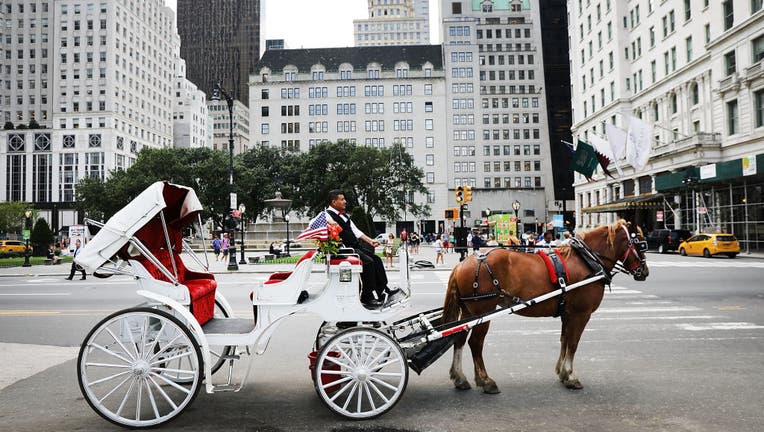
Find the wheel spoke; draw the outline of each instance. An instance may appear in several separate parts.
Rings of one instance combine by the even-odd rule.
[[[124,353],[129,356],[131,360],[135,360],[135,359],[129,351],[124,345],[118,337],[107,327],[104,329],[110,334],[114,341],[118,343],[121,348],[122,348]]]
[[[341,362],[334,357],[328,356],[328,354],[325,358],[326,360],[331,362],[341,367],[343,367],[347,369],[353,369],[355,365],[349,365]],[[348,360],[350,360],[348,356]]]
[[[399,359],[395,358],[393,358],[380,365],[372,366],[376,369],[379,370],[387,366],[394,364],[399,363]]]
[[[122,410],[124,407],[128,399],[131,394],[133,387],[135,383],[135,379],[132,379],[129,386],[120,404],[116,413],[117,416],[121,415]]]
[[[378,338],[375,338],[373,342],[373,344],[369,350],[369,353],[372,353],[376,351],[378,343]],[[375,362],[379,356],[372,361],[373,362],[368,362],[363,365],[368,367],[369,363]],[[369,357],[371,356],[367,356],[367,360]]]
[[[144,358],[145,356],[146,351],[145,350],[147,342],[148,336],[149,320],[149,316],[147,315],[144,320],[144,324],[141,336],[140,353],[141,358]]]
[[[361,384],[371,405],[372,411],[376,411],[377,409],[372,396],[371,392],[370,392],[368,383],[365,382]]]
[[[358,382],[354,382],[353,388],[351,390],[342,408],[342,410],[346,411],[349,404],[353,397],[358,386]]]
[[[400,373],[392,372],[370,372],[370,375],[379,376],[396,377],[400,377],[404,374]]]
[[[117,390],[123,386],[127,381],[131,379],[131,376],[127,376],[126,378],[110,391],[100,399],[97,402],[102,403],[103,401]]]
[[[353,372],[350,370],[322,370],[321,373],[323,375],[352,375]]]
[[[93,386],[116,378],[130,373],[130,371],[124,371],[113,375],[88,383],[88,387],[92,387]]]
[[[147,378],[144,382],[146,389],[147,395],[151,404],[155,417],[153,418],[157,419],[161,416],[160,415],[156,402],[154,395],[150,387],[149,381]]]
[[[84,366],[91,367],[95,367],[116,368],[120,368],[125,369],[130,368],[130,365],[123,365],[104,363],[93,363],[89,362],[84,364],[86,365]]]
[[[130,364],[134,361],[128,359],[117,353],[109,349],[98,344],[93,342],[89,346],[96,348],[102,351],[107,354],[112,356],[128,364]]]
[[[398,390],[397,387],[395,387],[386,382],[375,377],[371,376],[370,379],[371,380],[393,391],[397,391]]]
[[[356,412],[361,414],[362,410],[363,388],[363,383],[359,382],[358,386],[357,399],[357,403]]]
[[[164,398],[171,406],[173,410],[177,409],[177,405],[174,402],[161,387],[153,378],[149,376],[148,378],[155,387]]]
[[[187,394],[189,394],[191,390],[181,386],[173,381],[168,379],[161,375],[154,372],[150,372],[151,375],[156,377],[175,388]]]
[[[188,370],[183,369],[167,368],[153,367],[152,370],[153,371],[165,372],[177,374],[178,377],[182,374],[192,374],[196,371],[192,369]]]
[[[337,386],[342,383],[349,381],[353,379],[352,376],[348,376],[340,379],[335,380],[326,384],[322,384],[321,388],[326,389],[333,386]]]
[[[375,357],[373,361],[368,362],[367,367],[380,367],[378,366],[373,366],[377,361],[385,355],[389,353],[391,349],[392,348],[388,346],[388,347]]]
[[[173,345],[176,341],[182,337],[182,334],[179,334],[156,353],[152,356],[147,359],[150,362],[157,358],[159,355],[165,352],[170,348],[174,348],[174,345]]]
[[[355,382],[354,381],[350,381],[345,385],[339,391],[333,395],[330,399],[332,402],[353,386]]]
[[[372,388],[376,392],[378,396],[384,400],[384,405],[388,404],[390,401],[379,389],[374,383],[368,381],[367,385]]]
[[[143,390],[143,383],[142,381],[139,377],[136,381],[138,381],[136,402],[135,415],[136,420],[140,421],[141,415],[142,394]]]
[[[178,359],[185,357],[191,356],[193,352],[189,351],[187,351],[182,353],[173,355],[174,356],[158,359],[150,363],[151,366],[162,363],[167,363],[173,360]]]
[[[130,327],[129,321],[127,325],[126,324],[127,329],[127,333],[129,336],[130,345],[135,352],[135,354],[134,358],[140,358],[140,354],[138,351],[132,329]]]
[[[165,328],[166,323],[163,321],[158,331],[154,335],[154,339],[150,348],[147,352],[152,353],[159,342],[161,336]]]

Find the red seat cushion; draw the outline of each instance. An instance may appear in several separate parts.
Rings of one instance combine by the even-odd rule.
[[[288,271],[286,272],[276,272],[271,274],[264,284],[271,284],[280,282],[288,278],[292,273],[292,271]],[[297,262],[295,265],[295,267],[304,261],[312,258],[318,252],[315,250],[310,250],[303,255]]]
[[[187,285],[191,299],[191,311],[201,326],[214,317],[214,310],[215,292],[217,283],[212,274],[187,270],[179,254],[174,253],[173,257],[176,265],[179,283]],[[170,280],[155,266],[146,257],[139,256],[134,258],[140,262],[155,279],[170,282]],[[173,269],[172,263],[170,259],[170,252],[164,249],[160,249],[151,251],[157,259],[172,273]]]

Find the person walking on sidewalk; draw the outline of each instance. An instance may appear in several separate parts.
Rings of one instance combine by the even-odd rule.
[[[68,280],[72,280],[76,271],[81,271],[82,275],[81,280],[86,280],[86,273],[84,269],[80,266],[76,264],[73,259],[70,274],[66,279]],[[78,238],[75,244],[75,248],[72,256],[75,258],[77,257],[81,250],[81,242]]]

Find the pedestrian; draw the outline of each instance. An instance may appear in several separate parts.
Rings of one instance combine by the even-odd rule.
[[[68,280],[72,280],[76,271],[81,271],[82,275],[81,280],[86,280],[86,273],[84,269],[80,266],[74,262],[81,250],[81,242],[78,238],[75,243],[75,248],[72,254],[73,258],[70,274],[66,279]]]
[[[220,261],[221,245],[221,240],[217,237],[215,237],[212,242],[213,249],[216,260],[216,261]]]
[[[571,235],[569,231],[565,231],[563,234],[563,239],[561,243],[562,244],[566,244],[570,243],[571,239]]]
[[[550,248],[558,246],[558,242],[554,238],[552,230],[547,230],[543,235],[543,236],[535,245],[539,247]]]
[[[229,237],[228,233],[225,233],[223,237],[222,244],[221,243],[222,256],[222,260],[225,262],[227,259],[229,251],[230,243]]]
[[[393,267],[394,243],[394,234],[390,233],[389,232],[387,241],[383,249],[385,258],[387,263],[389,263],[389,268],[392,269]]]
[[[477,253],[482,245],[482,239],[480,235],[476,234],[474,235],[473,235],[471,240],[473,252]]]
[[[436,260],[435,264],[437,265],[439,262],[444,265],[444,255],[443,251],[444,247],[443,242],[439,237],[435,242],[435,246]]]

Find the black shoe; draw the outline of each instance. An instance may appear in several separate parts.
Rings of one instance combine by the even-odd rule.
[[[83,277],[79,280],[86,280],[86,277]]]
[[[72,280],[72,277],[66,277],[65,280]]]
[[[370,308],[376,308],[380,307],[383,303],[383,302],[372,297],[367,297],[369,298],[361,297],[361,302],[365,307]]]

